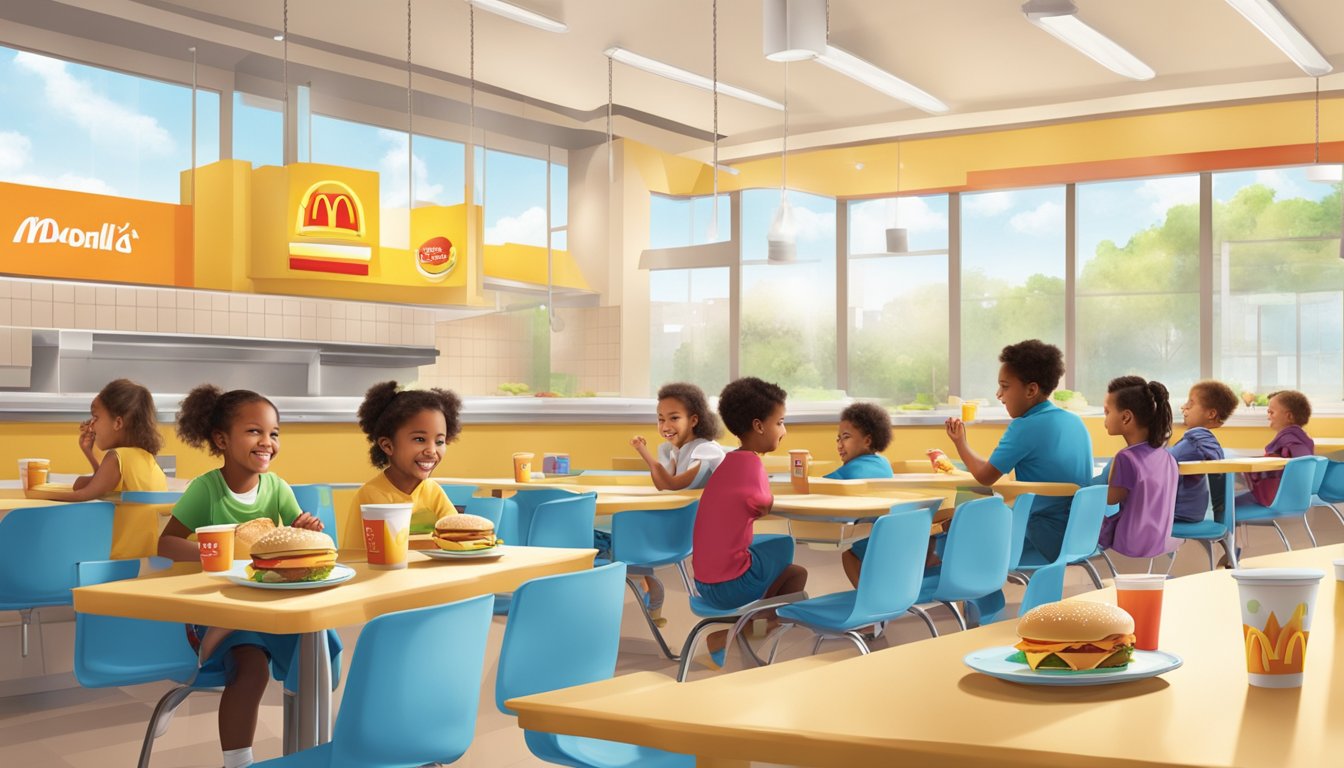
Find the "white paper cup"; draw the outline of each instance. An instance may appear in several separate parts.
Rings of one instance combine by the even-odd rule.
[[[1344,582],[1344,559],[1338,559],[1333,561],[1336,581]]]
[[[1301,686],[1311,624],[1316,608],[1316,596],[1323,571],[1315,569],[1249,569],[1233,571],[1239,590],[1247,668],[1250,684],[1257,687],[1290,688]]]
[[[407,567],[407,556],[412,505],[407,503],[361,505],[361,515],[367,555],[367,563],[371,569],[399,569]]]

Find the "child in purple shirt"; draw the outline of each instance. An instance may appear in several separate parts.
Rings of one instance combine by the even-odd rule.
[[[1166,387],[1159,382],[1149,382],[1137,376],[1123,376],[1110,381],[1104,405],[1105,425],[1108,434],[1125,437],[1127,446],[1114,457],[1110,470],[1108,504],[1119,504],[1119,512],[1103,521],[1099,542],[1101,546],[1131,557],[1152,557],[1165,552],[1172,529],[1178,476],[1176,460],[1163,448],[1170,438],[1173,418]]]
[[[1168,449],[1177,462],[1217,460],[1225,458],[1224,452],[1213,430],[1221,427],[1236,409],[1239,403],[1237,396],[1228,386],[1219,381],[1208,380],[1198,382],[1190,388],[1187,402],[1181,406],[1186,433]],[[1221,479],[1210,480],[1206,475],[1189,475],[1180,477],[1175,504],[1175,521],[1180,522],[1199,522],[1205,519],[1212,494],[1212,506],[1216,515],[1221,515],[1225,506],[1224,489]]]
[[[1276,435],[1266,447],[1264,455],[1290,458],[1314,455],[1314,442],[1303,429],[1310,419],[1311,407],[1308,399],[1301,392],[1285,390],[1271,394],[1267,408],[1268,425],[1276,431]],[[1272,504],[1277,494],[1282,474],[1281,470],[1271,472],[1249,473],[1247,477],[1254,502],[1264,506]],[[1245,498],[1245,493],[1237,499]]]

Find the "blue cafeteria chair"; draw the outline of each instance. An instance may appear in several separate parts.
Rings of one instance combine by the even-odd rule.
[[[686,560],[691,556],[694,524],[698,501],[684,507],[666,510],[630,510],[617,513],[612,519],[612,559],[627,564],[626,584],[635,596],[636,602],[662,652],[669,660],[678,661],[681,657],[672,652],[651,614],[643,592],[634,580],[636,576],[647,576],[656,579],[653,568],[675,565],[689,594],[693,591],[693,583],[686,569]]]
[[[1238,567],[1237,545],[1235,541],[1236,509],[1234,486],[1235,473],[1225,473],[1221,475],[1209,475],[1207,481],[1212,492],[1215,483],[1221,482],[1225,484],[1224,498],[1221,510],[1214,504],[1211,516],[1207,515],[1204,520],[1190,522],[1177,520],[1173,522],[1172,537],[1184,541],[1197,541],[1207,552],[1210,571],[1216,568],[1213,543],[1220,542],[1233,569]],[[1168,574],[1169,574],[1180,547],[1169,554]]]
[[[511,497],[504,499],[500,521],[496,528],[497,535],[510,544],[528,545],[533,516],[537,507],[551,501],[569,498],[577,495],[570,491],[554,488],[538,488],[519,491]],[[591,547],[591,521],[590,523],[589,545]]]
[[[1303,456],[1290,459],[1283,469],[1279,487],[1272,504],[1265,506],[1244,497],[1236,502],[1236,523],[1245,525],[1272,526],[1278,534],[1287,551],[1291,551],[1291,546],[1280,526],[1280,521],[1295,518],[1301,520],[1313,547],[1318,545],[1306,517],[1307,512],[1311,506],[1314,489],[1323,486],[1323,479],[1329,468],[1322,467],[1329,461],[1323,456]]]
[[[811,630],[817,637],[811,652],[816,653],[826,638],[847,638],[865,655],[870,650],[858,630],[869,625],[880,625],[911,612],[920,591],[933,511],[925,509],[890,513],[878,519],[873,525],[857,589],[803,600],[778,608],[777,613],[782,621]],[[929,617],[921,612],[920,616],[933,634],[937,634]],[[783,631],[776,635],[770,656],[772,660]]]
[[[120,501],[143,504],[174,504],[183,496],[183,491],[122,491],[120,497]]]
[[[495,688],[497,708],[506,715],[517,714],[506,705],[511,699],[608,679],[615,672],[620,636],[626,564],[615,562],[589,570],[529,580],[514,593],[514,604],[502,643]],[[526,744],[535,757],[550,763],[581,768],[692,768],[695,758],[641,746],[575,736],[525,731]]]
[[[86,502],[15,508],[0,520],[0,611],[18,611],[21,619],[21,655],[27,657],[29,649],[28,629],[34,608],[72,605],[71,589],[78,585],[77,563],[108,559],[111,549],[115,505],[106,501]]]
[[[1027,518],[1032,505],[1023,503],[1026,497],[1019,498],[1013,508],[1013,531],[1014,537],[1010,571],[1031,575],[1020,611],[1024,612],[1037,605],[1062,599],[1064,576],[1066,567],[1072,565],[1083,567],[1089,574],[1098,590],[1102,587],[1099,575],[1088,559],[1099,552],[1098,543],[1102,522],[1106,512],[1108,488],[1104,484],[1080,488],[1074,495],[1059,556],[1052,562],[1046,562],[1039,552],[1027,549],[1024,542]]]
[[[427,764],[456,762],[471,744],[477,719],[480,686],[493,597],[485,595],[453,603],[387,614],[371,620],[361,632],[330,742],[255,765],[276,768],[415,768]],[[427,674],[422,655],[407,652],[407,648],[452,648],[451,684],[445,684],[445,674]]]
[[[478,490],[478,486],[472,485],[466,485],[448,484],[440,483],[440,486],[451,503],[460,509],[468,506],[470,501]]]
[[[913,612],[925,614],[919,604],[937,602],[949,607],[962,631],[968,628],[968,619],[956,605],[956,601],[966,601],[970,626],[978,626],[981,619],[976,601],[1001,590],[1007,579],[1012,551],[1013,514],[1001,497],[993,496],[966,502],[957,508],[952,518],[940,564],[924,575]],[[924,614],[925,623],[933,628],[933,622]]]
[[[291,486],[300,509],[318,518],[323,523],[323,532],[329,534],[338,550],[340,546],[332,490],[331,486],[326,484],[302,484]]]
[[[496,529],[497,537],[506,499],[493,497],[470,497],[464,505],[465,513],[483,517],[491,521]],[[505,539],[506,545],[515,543]]]
[[[528,531],[522,543],[528,546],[583,549],[592,547],[593,533],[593,521],[596,515],[596,493],[576,494],[562,491],[563,496],[537,504],[528,511]],[[511,594],[498,594],[494,607],[494,615],[508,615],[510,611]],[[506,502],[502,515],[507,517],[509,508]]]
[[[1329,508],[1344,525],[1344,514],[1337,505],[1344,501],[1344,463],[1327,459],[1322,473],[1321,482],[1312,500],[1313,507],[1319,506]]]

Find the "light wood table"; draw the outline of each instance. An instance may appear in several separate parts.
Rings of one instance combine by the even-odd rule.
[[[636,484],[580,482],[573,482],[574,478],[540,480],[520,483],[510,478],[434,478],[440,485],[471,485],[477,487],[477,493],[501,497],[505,491],[515,492],[522,491],[556,489],[577,493],[595,492],[599,494],[634,495],[655,495],[667,493],[675,493],[685,495],[699,495],[700,489],[685,489],[673,492],[660,491],[650,484]],[[608,481],[620,478],[601,478]]]
[[[941,496],[911,492],[878,496],[844,496],[820,494],[787,494],[775,496],[770,514],[792,520],[838,523],[870,523],[890,512],[912,509],[927,509],[937,512],[943,501]]]
[[[1071,483],[1055,482],[1025,481],[1013,479],[1001,479],[992,486],[990,490],[1001,495],[1007,504],[1012,504],[1018,496],[1030,493],[1040,496],[1050,496],[1054,497],[1073,496],[1080,487]]]
[[[509,701],[524,729],[620,740],[699,756],[698,765],[743,768],[751,761],[810,766],[965,765],[1029,768],[1175,766],[1314,768],[1335,763],[1344,746],[1344,584],[1333,580],[1332,559],[1344,557],[1344,545],[1276,554],[1247,561],[1252,567],[1310,567],[1323,569],[1302,689],[1277,690],[1248,687],[1236,584],[1227,571],[1201,573],[1167,581],[1161,646],[1185,659],[1183,667],[1157,678],[1109,686],[1062,688],[1024,686],[990,678],[965,668],[961,659],[972,650],[1016,643],[1013,620],[855,657],[843,652],[678,684],[658,673],[642,672],[597,683]],[[1113,602],[1112,589],[1085,594],[1082,599]]]
[[[644,460],[639,457],[622,456],[611,458],[611,469],[616,470],[634,471],[641,470],[647,471],[648,467]],[[788,454],[782,455],[768,454],[762,457],[764,467],[768,473],[787,473],[790,468]],[[813,460],[809,462],[811,476],[823,475],[839,467],[841,462],[834,460]],[[725,450],[734,450],[729,447]]]
[[[1235,484],[1236,474],[1243,472],[1271,471],[1283,468],[1287,463],[1288,459],[1277,457],[1241,457],[1228,459],[1180,462],[1178,466],[1178,473],[1183,476],[1210,475],[1209,482],[1213,482],[1212,475],[1224,475],[1224,519],[1234,521],[1228,529],[1224,546],[1229,562],[1234,568],[1238,566],[1236,538],[1235,513],[1236,499]]]
[[[1321,438],[1314,438],[1315,450],[1315,455],[1332,455],[1338,453],[1344,452],[1344,438],[1335,438],[1323,437]]]
[[[301,635],[298,710],[301,749],[329,741],[331,680],[325,630],[361,624],[386,613],[447,603],[485,594],[512,592],[529,579],[591,568],[596,550],[522,547],[505,547],[504,556],[494,561],[442,561],[411,551],[406,570],[371,570],[364,560],[363,550],[342,550],[337,559],[357,572],[353,580],[330,588],[314,590],[269,590],[240,586],[202,573],[198,564],[178,564],[167,570],[131,580],[73,589],[75,611],[84,613],[226,627],[272,633]]]
[[[600,516],[611,515],[622,512],[678,509],[686,506],[698,500],[698,496],[678,493],[668,493],[655,495],[635,495],[599,494],[597,498],[597,507],[596,514]]]

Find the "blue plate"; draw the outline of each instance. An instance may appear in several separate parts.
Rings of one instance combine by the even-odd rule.
[[[229,571],[218,574],[233,583],[241,586],[264,589],[287,590],[302,590],[323,588],[339,584],[352,579],[355,575],[355,571],[348,566],[336,563],[327,578],[318,581],[269,583],[253,581],[247,577],[247,570],[251,561],[245,561]]]
[[[1016,649],[1008,645],[977,650],[967,655],[963,660],[966,665],[979,672],[1001,679],[1021,684],[1055,686],[1084,686],[1114,684],[1153,677],[1178,668],[1183,664],[1183,660],[1174,654],[1158,651],[1134,650],[1131,663],[1123,669],[1079,671],[1065,670],[1033,670],[1026,664],[1008,659],[1018,653]]]

